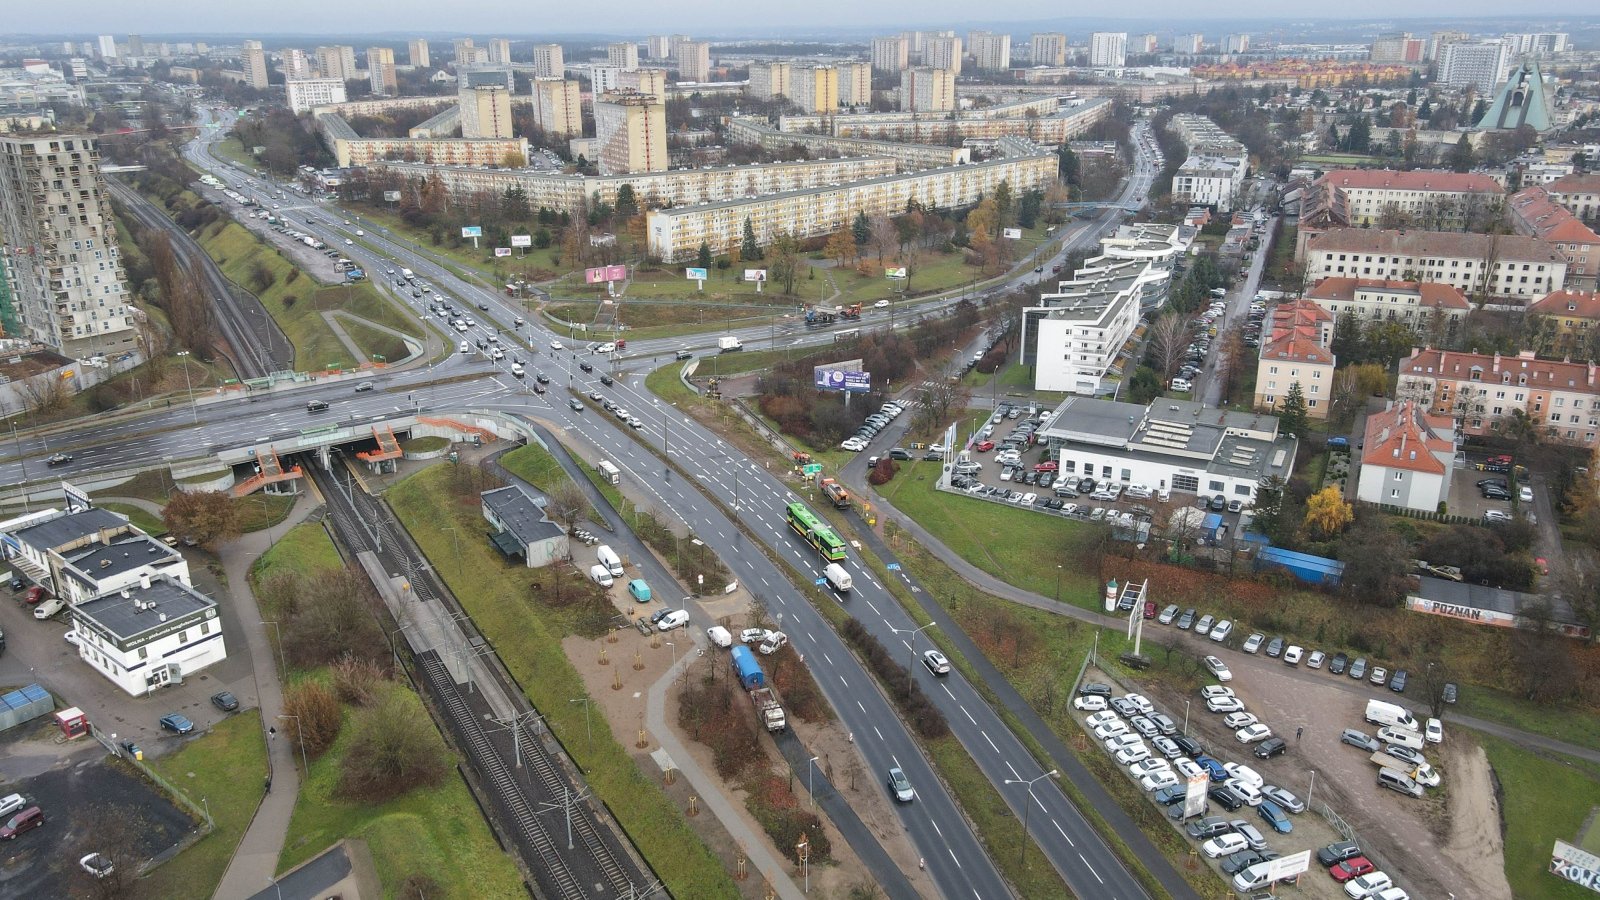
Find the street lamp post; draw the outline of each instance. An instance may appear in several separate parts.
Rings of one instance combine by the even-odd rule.
[[[914,629],[900,629],[891,627],[892,631],[897,634],[908,632],[912,634],[910,645],[910,653],[908,657],[908,669],[913,668],[915,659],[915,645],[917,640],[917,636],[923,631],[937,625],[937,621],[930,621],[929,623]]]
[[[1190,699],[1185,699],[1185,711],[1183,731],[1186,735],[1187,731],[1187,726],[1189,718],[1190,706]]]
[[[809,801],[813,810],[816,808],[814,791],[813,780],[815,768],[815,763],[819,758],[813,755],[808,761],[808,769],[807,786]]]
[[[287,667],[283,647],[281,633],[281,629],[277,621],[272,621],[262,620],[260,624],[273,626],[275,632],[277,636],[277,641],[280,658],[281,673],[283,677],[287,677]]]
[[[19,437],[17,433],[16,424],[12,421],[11,428],[16,446],[19,462],[21,466],[21,482],[23,486],[23,497],[25,509],[25,513],[31,513],[31,503],[29,499],[29,492],[26,486],[28,478],[26,471],[26,460],[23,456]]]
[[[1063,569],[1063,565],[1059,564],[1056,566],[1057,572],[1055,586],[1055,595],[1054,599],[1058,604],[1060,601],[1060,586]]]
[[[589,749],[592,750],[592,728],[590,714],[590,708],[591,698],[585,697],[568,700],[569,704],[574,703],[583,703],[585,710],[585,717],[587,740]]]
[[[1019,864],[1026,866],[1026,850],[1029,839],[1029,815],[1035,799],[1032,793],[1033,786],[1037,781],[1058,776],[1058,770],[1053,769],[1032,779],[1006,779],[1005,784],[1025,784],[1028,795],[1028,801],[1024,811],[1024,839],[1020,845]]]
[[[175,355],[183,359],[182,364],[186,382],[186,391],[190,401],[193,424],[198,424],[197,408],[192,390],[192,385],[187,367],[187,359],[190,355],[190,351],[185,350],[183,351],[178,351]]]

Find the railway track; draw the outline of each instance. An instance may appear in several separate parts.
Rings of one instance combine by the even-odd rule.
[[[574,834],[587,850],[610,887],[620,896],[632,896],[635,889],[626,872],[598,832],[586,807],[580,804],[571,806],[571,822]],[[567,786],[542,741],[527,724],[520,724],[521,738],[518,744],[522,749],[522,756],[551,796],[563,796]]]

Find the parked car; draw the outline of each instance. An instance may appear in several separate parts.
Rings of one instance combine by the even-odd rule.
[[[1267,643],[1266,655],[1271,658],[1279,658],[1282,654],[1286,644],[1284,637],[1274,637]]]
[[[1271,785],[1265,785],[1261,790],[1264,797],[1277,804],[1281,808],[1288,812],[1296,814],[1304,812],[1306,808],[1305,803],[1298,798],[1295,794],[1283,788]]]
[[[1309,655],[1306,661],[1306,667],[1310,669],[1320,669],[1322,666],[1326,657],[1323,651],[1319,650],[1314,650]]]
[[[168,730],[180,735],[191,733],[194,729],[194,723],[186,717],[180,714],[174,713],[161,717],[159,721],[160,727],[164,730]]]
[[[1158,623],[1164,625],[1171,624],[1178,614],[1180,608],[1175,604],[1169,604],[1160,614],[1157,618]]]
[[[237,710],[240,704],[236,697],[230,691],[221,691],[211,696],[210,701],[220,710],[226,712],[231,712]]]
[[[1329,662],[1328,670],[1330,674],[1339,675],[1344,674],[1348,664],[1348,655],[1342,652],[1336,652]]]
[[[1318,850],[1316,856],[1320,865],[1331,866],[1341,861],[1361,855],[1361,849],[1355,841],[1340,841],[1328,845]]]
[[[1179,629],[1184,630],[1188,630],[1194,623],[1196,612],[1195,608],[1187,608],[1178,618],[1176,624]]]
[[[1359,681],[1367,675],[1367,661],[1365,657],[1357,657],[1351,664],[1348,673],[1351,678]]]
[[[1340,739],[1341,743],[1352,746],[1367,752],[1378,752],[1381,748],[1380,743],[1375,739],[1366,733],[1356,729],[1345,729],[1341,732]]]
[[[1273,802],[1269,800],[1264,800],[1257,808],[1258,815],[1277,833],[1284,834],[1290,833],[1293,829],[1293,825],[1286,813]]]
[[[1379,666],[1373,666],[1369,680],[1369,683],[1375,686],[1383,686],[1386,682],[1388,678],[1388,671],[1385,667]]]
[[[1282,738],[1273,737],[1261,742],[1252,753],[1259,759],[1269,759],[1281,755],[1286,752],[1287,744]]]
[[[1396,693],[1402,693],[1405,691],[1409,676],[1407,670],[1402,669],[1396,671],[1390,682],[1390,690]]]
[[[41,808],[37,806],[31,806],[16,813],[10,817],[0,829],[0,839],[14,840],[22,834],[42,826],[45,822],[45,818]]]
[[[1219,681],[1226,682],[1232,679],[1231,671],[1221,659],[1215,656],[1208,655],[1204,659],[1204,665]]]
[[[1247,653],[1254,654],[1258,652],[1265,640],[1265,636],[1260,633],[1252,633],[1245,641],[1241,649]]]
[[[1355,856],[1336,863],[1329,867],[1329,873],[1333,880],[1342,884],[1360,876],[1376,871],[1376,867],[1364,856]]]

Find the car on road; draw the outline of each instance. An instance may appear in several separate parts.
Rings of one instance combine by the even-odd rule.
[[[1253,633],[1247,637],[1241,649],[1245,652],[1251,654],[1256,654],[1266,640],[1264,635],[1260,633]]]
[[[194,723],[182,714],[173,713],[161,717],[159,721],[160,727],[164,730],[168,730],[180,735],[191,733],[194,729]]]
[[[568,404],[571,409],[577,412],[581,412],[584,408],[582,402],[576,398],[568,400]]]
[[[1518,493],[1519,501],[1523,503],[1532,503],[1534,499],[1532,488],[1526,484],[1519,487]]]
[[[899,767],[893,767],[889,769],[887,783],[892,796],[899,802],[912,802],[915,797],[914,791],[907,777]]]
[[[47,458],[47,466],[54,467],[72,462],[74,458],[72,455],[58,452]]]
[[[890,307],[890,302],[884,298],[874,303],[874,308],[882,309]]]
[[[948,675],[951,670],[950,664],[942,652],[930,649],[923,654],[923,663],[933,675],[938,676]]]
[[[1226,682],[1231,680],[1232,676],[1231,672],[1225,663],[1219,657],[1209,655],[1204,658],[1204,665],[1219,681]]]
[[[230,691],[222,691],[210,696],[211,703],[220,710],[226,712],[231,712],[237,710],[240,704],[236,697]]]
[[[364,381],[357,384],[354,389],[355,392],[369,392],[373,390],[375,386],[373,382],[369,381]]]

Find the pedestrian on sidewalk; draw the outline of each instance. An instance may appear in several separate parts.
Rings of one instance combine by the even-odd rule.
[[[265,792],[269,794],[271,789],[272,783],[272,778],[269,773],[265,778]]]
[[[275,739],[276,731],[275,726],[269,726],[268,733],[269,731],[269,740]]]

